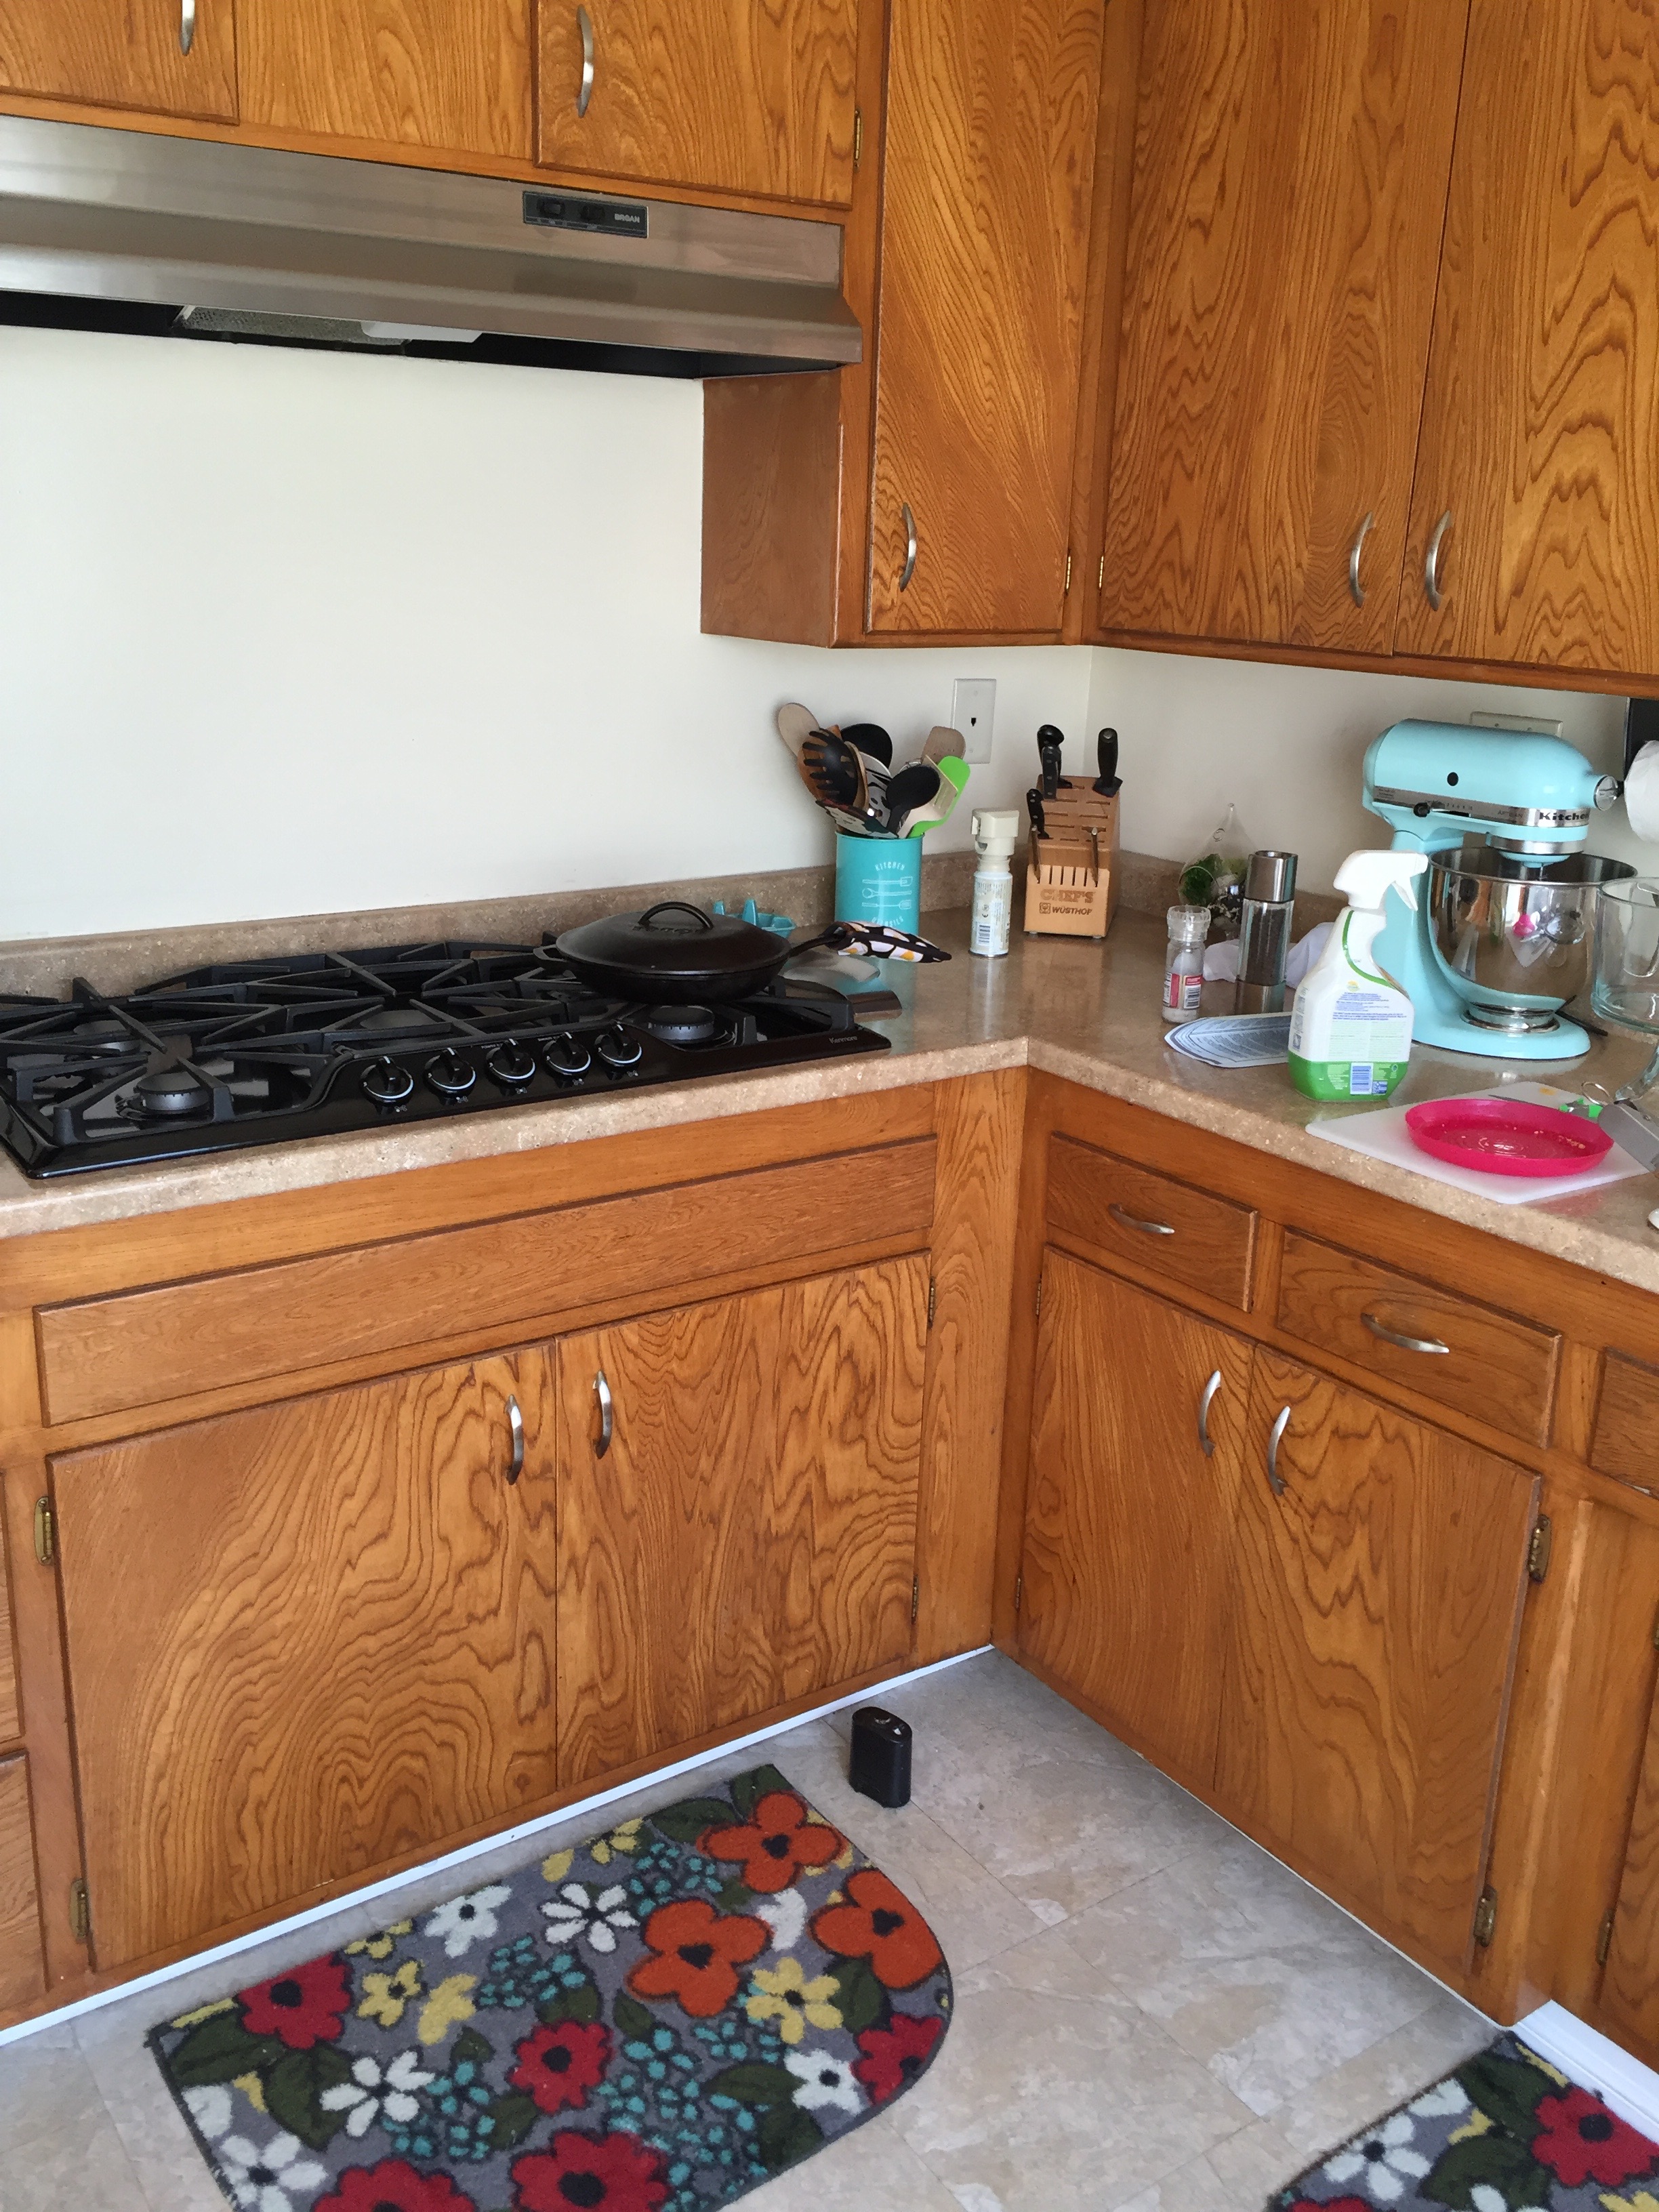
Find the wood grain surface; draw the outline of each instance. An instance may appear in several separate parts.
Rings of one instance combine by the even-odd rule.
[[[1461,1969],[1471,1953],[1473,1914],[1481,1887],[1539,1486],[1528,1473],[1269,1352],[1258,1350],[1242,1486],[1230,1656],[1216,1787],[1218,1801],[1255,1834],[1318,1866],[1337,1895],[1382,1924],[1406,1930],[1425,1954]],[[1285,1406],[1292,1413],[1278,1454],[1285,1494],[1272,1492],[1266,1467],[1269,1427]]]
[[[22,1729],[13,1623],[13,1607],[6,1526],[6,1487],[9,1477],[0,1469],[0,1746],[19,1738]]]
[[[854,1223],[851,1203],[869,1178],[879,1177],[883,1228],[925,1238],[933,1212],[934,1142],[926,1139],[866,1154],[843,1155],[548,1212],[49,1310],[39,1316],[40,1357],[52,1420],[58,1422],[364,1353],[420,1344],[465,1318],[469,1327],[514,1323],[566,1304],[632,1291],[640,1295],[775,1259],[799,1259],[848,1242]]]
[[[1389,651],[1392,638],[1457,100],[1468,0],[1176,0],[1147,11],[1100,614],[1103,627]],[[1375,518],[1361,555],[1362,607],[1349,592],[1349,553],[1368,512]]]
[[[236,39],[233,0],[197,0],[196,28],[189,56],[180,51],[181,0],[0,0],[0,89],[77,101],[168,112],[180,117],[234,118],[237,112]]]
[[[550,1358],[529,1351],[203,1422],[112,1448],[61,1456],[54,1465],[72,1701],[96,1963],[107,1967],[272,1907],[337,1875],[359,1875],[545,1796],[556,1784],[553,1634],[555,1471]],[[509,1394],[522,1407],[527,1450],[521,1480],[507,1484]]]
[[[701,627],[704,633],[830,646],[836,641],[836,579],[842,476],[841,372],[707,379],[703,386],[703,490]]]
[[[1477,1413],[1490,1425],[1539,1444],[1548,1442],[1562,1337],[1482,1304],[1385,1268],[1292,1231],[1285,1237],[1277,1310],[1278,1324],[1285,1333],[1398,1382],[1415,1391]],[[1445,1354],[1420,1354],[1390,1344],[1364,1325],[1366,1314],[1396,1334],[1448,1346]]]
[[[1257,1218],[1254,1212],[1056,1133],[1050,1140],[1047,1212],[1049,1232],[1076,1237],[1107,1255],[1128,1258],[1244,1310],[1250,1305],[1252,1256]]]
[[[1590,1462],[1601,1473],[1659,1491],[1659,1369],[1610,1351],[1606,1356]]]
[[[0,1760],[0,2014],[9,2008],[23,2006],[43,1993],[44,1984],[40,1919],[30,1813],[27,1759],[21,1755]]]
[[[663,181],[844,207],[851,195],[859,0],[586,0],[594,46],[594,83],[586,115],[575,112],[583,64],[576,0],[539,0],[538,159],[562,168],[647,182]]]
[[[1081,1692],[1160,1763],[1207,1786],[1214,1767],[1233,1563],[1232,1534],[1249,1389],[1250,1345],[1052,1249],[1045,1252],[1033,1407],[1019,1630],[1021,1651]],[[1223,1376],[1208,1417],[1214,1455],[1205,1455],[1198,1435],[1198,1406],[1210,1375]]]
[[[891,0],[882,222],[869,608],[871,632],[971,631],[1058,635],[1062,621],[1101,44],[1098,0]],[[913,580],[902,592],[907,502],[915,514],[920,549]]]
[[[432,149],[528,159],[532,152],[530,0],[236,0],[242,118],[251,125]]]
[[[561,1783],[568,1784],[687,1743],[712,1729],[902,1656],[909,1648],[924,1376],[927,1269],[920,1257],[687,1308],[561,1342],[557,1352],[560,1461],[558,1662]],[[600,1457],[595,1376],[603,1370],[614,1403],[614,1438]]]
[[[1608,1954],[1600,1995],[1601,2008],[1611,2023],[1634,2033],[1650,2045],[1659,2045],[1659,1698],[1656,1698],[1650,1712],[1643,1759],[1635,1795]]]
[[[1659,668],[1659,11],[1651,0],[1474,0],[1396,641],[1401,652],[1644,674]],[[1438,614],[1425,597],[1422,572],[1430,535],[1448,511]]]

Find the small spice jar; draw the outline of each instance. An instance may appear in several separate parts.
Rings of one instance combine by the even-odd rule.
[[[1202,989],[1204,948],[1211,921],[1211,909],[1206,906],[1175,905],[1167,910],[1168,939],[1161,1012],[1166,1022],[1180,1022],[1194,1018],[1199,1012]]]

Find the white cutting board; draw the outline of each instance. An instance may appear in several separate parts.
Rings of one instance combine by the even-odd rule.
[[[1571,1194],[1587,1191],[1648,1172],[1617,1145],[1595,1166],[1570,1175],[1537,1178],[1510,1176],[1454,1165],[1419,1149],[1406,1127],[1406,1106],[1345,1116],[1314,1120],[1307,1125],[1310,1134],[1502,1204],[1538,1203]],[[1521,1100],[1563,1109],[1580,1094],[1537,1081],[1504,1085],[1460,1097]]]

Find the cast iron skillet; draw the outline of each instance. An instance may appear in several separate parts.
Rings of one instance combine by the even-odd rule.
[[[554,948],[582,982],[612,997],[649,1003],[705,1004],[743,997],[764,988],[805,945],[795,945],[736,916],[712,915],[685,902],[668,899],[642,912],[605,916],[561,933]]]

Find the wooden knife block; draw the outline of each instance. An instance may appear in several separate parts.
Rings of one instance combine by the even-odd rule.
[[[1026,934],[1058,934],[1104,939],[1117,903],[1120,799],[1095,793],[1087,783],[1073,783],[1044,803],[1046,835],[1031,839],[1029,852],[1024,927]]]

